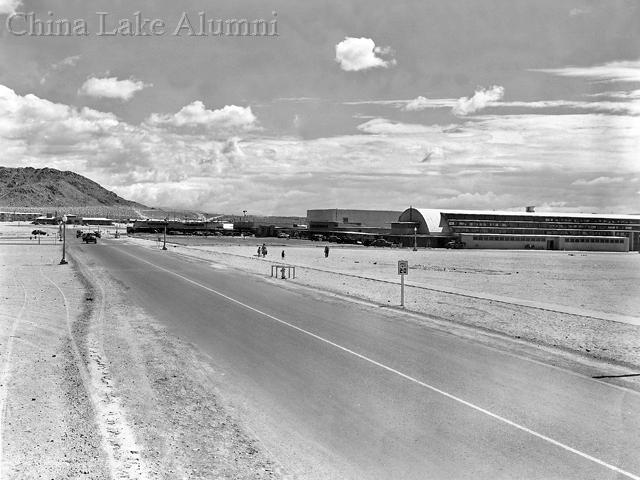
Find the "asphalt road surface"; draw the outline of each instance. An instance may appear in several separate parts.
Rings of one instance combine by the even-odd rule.
[[[557,368],[549,367],[425,325],[404,321],[401,313],[364,304],[348,302],[301,288],[281,288],[278,283],[171,253],[102,239],[98,245],[71,245],[89,253],[93,263],[104,267],[128,289],[129,300],[143,308],[180,337],[191,342],[208,355],[216,369],[224,371],[226,388],[253,420],[250,426],[277,458],[283,458],[302,478],[413,479],[640,479],[640,394]]]

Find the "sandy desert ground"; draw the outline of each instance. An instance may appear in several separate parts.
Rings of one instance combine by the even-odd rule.
[[[167,478],[273,479],[286,477],[279,466],[269,458],[258,441],[250,436],[217,394],[218,375],[190,347],[171,336],[151,319],[124,301],[121,286],[98,270],[85,268],[87,258],[72,258],[69,265],[60,266],[61,243],[43,241],[40,245],[21,234],[24,229],[3,226],[0,238],[0,403],[0,479],[63,478],[107,479],[112,478]],[[54,238],[55,228],[43,228]]]

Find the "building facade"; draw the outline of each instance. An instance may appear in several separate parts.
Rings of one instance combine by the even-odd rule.
[[[397,211],[367,210],[345,209],[319,209],[315,210],[307,210],[308,232],[316,234],[351,233],[390,234],[391,232],[392,223],[397,222],[399,215],[403,212]]]
[[[458,239],[468,248],[524,248],[557,250],[640,251],[640,215],[613,215],[571,213],[487,211],[461,210],[445,210],[409,208],[402,213],[393,225],[393,233],[398,235]]]
[[[42,215],[42,213],[22,212],[0,212],[0,222],[18,222],[22,221],[31,222],[37,218]]]

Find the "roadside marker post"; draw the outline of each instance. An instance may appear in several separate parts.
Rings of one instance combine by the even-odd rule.
[[[401,302],[400,306],[404,308],[404,296],[405,298],[404,291],[404,279],[405,275],[408,275],[408,261],[404,260],[400,260],[399,262],[398,260],[398,274],[400,275],[401,279]]]

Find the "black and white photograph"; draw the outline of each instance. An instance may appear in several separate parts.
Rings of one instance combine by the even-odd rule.
[[[0,0],[0,480],[244,479],[249,480],[640,480],[640,2],[633,0]]]

